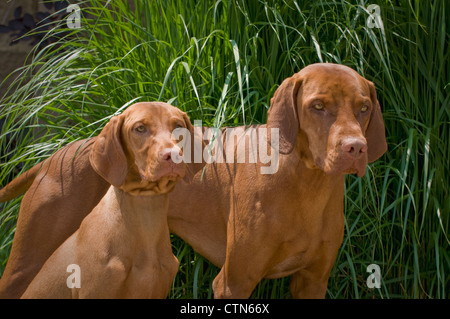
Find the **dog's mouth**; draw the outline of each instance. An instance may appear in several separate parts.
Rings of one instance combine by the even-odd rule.
[[[185,176],[185,166],[177,164],[158,168],[155,170],[148,169],[144,170],[138,168],[139,178],[137,175],[132,179],[125,182],[121,187],[123,190],[135,196],[148,196],[168,193],[173,190],[178,180]]]
[[[332,158],[329,157],[318,166],[322,168],[325,173],[333,175],[352,174],[357,174],[358,177],[361,177],[365,175],[367,164],[367,160],[364,156],[358,159],[351,160],[347,158],[343,158],[339,156]]]
[[[186,169],[185,165],[179,164],[171,164],[167,165],[161,166],[155,169],[146,169],[145,171],[139,168],[139,173],[142,181],[146,181],[151,183],[154,182],[158,182],[166,179],[171,180],[175,180],[175,181],[179,178],[185,177]]]
[[[145,180],[128,182],[121,186],[122,189],[132,195],[137,196],[148,196],[164,194],[168,193],[173,190],[180,176],[162,176],[159,180],[155,181],[151,181]]]
[[[341,172],[344,174],[357,174],[358,177],[361,177],[365,175],[366,167],[366,165],[363,165],[363,166],[358,163],[353,163],[355,164],[351,166],[347,169],[345,169]]]

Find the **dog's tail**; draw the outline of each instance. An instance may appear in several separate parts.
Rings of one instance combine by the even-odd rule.
[[[0,202],[10,201],[11,200],[26,192],[32,184],[42,167],[43,163],[39,163],[16,178],[0,190]]]

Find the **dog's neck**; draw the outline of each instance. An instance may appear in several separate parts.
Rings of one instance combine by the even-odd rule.
[[[119,214],[126,227],[131,226],[134,232],[138,232],[142,230],[143,234],[156,235],[163,229],[167,228],[168,193],[148,196],[136,196],[114,186],[111,186],[106,196],[110,197],[112,200],[111,204],[117,206],[116,214]]]
[[[323,202],[332,197],[336,198],[339,201],[343,201],[344,196],[345,174],[338,174],[334,175],[326,173],[315,164],[310,151],[307,146],[307,141],[301,138],[305,138],[299,134],[297,137],[296,143],[291,153],[280,156],[280,176],[282,176],[293,180],[295,185],[299,190],[299,195],[304,192],[308,197],[312,189],[318,189],[322,190],[320,195]]]

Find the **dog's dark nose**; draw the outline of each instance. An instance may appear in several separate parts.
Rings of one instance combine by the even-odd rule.
[[[181,149],[177,147],[172,147],[174,148],[166,148],[161,151],[160,155],[162,160],[167,162],[180,163],[182,159],[183,153]]]
[[[161,156],[162,160],[167,161],[171,161],[171,149],[165,149],[161,152]]]
[[[347,138],[342,141],[341,148],[344,153],[356,159],[363,155],[365,153],[366,153],[368,148],[365,139],[357,138]]]

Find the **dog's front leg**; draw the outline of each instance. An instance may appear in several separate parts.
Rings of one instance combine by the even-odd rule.
[[[324,299],[327,290],[328,280],[336,258],[340,246],[336,244],[323,244],[316,254],[316,258],[306,267],[298,271],[292,275],[290,283],[290,290],[293,298],[300,299]]]
[[[247,215],[238,222],[233,219],[238,217],[232,215],[228,223],[227,244],[226,257],[224,265],[218,275],[213,282],[214,298],[221,299],[235,298],[240,299],[249,298],[257,284],[263,279],[266,274],[270,264],[270,258],[275,254],[277,247],[271,239],[274,234],[264,225],[272,225],[261,219],[266,215],[259,213],[255,214],[260,219],[251,218]]]
[[[213,283],[214,299],[246,299],[250,297],[255,287],[263,277],[262,275],[258,275],[257,271],[250,269],[247,258],[242,260],[233,262],[226,262],[219,273],[214,280]]]

